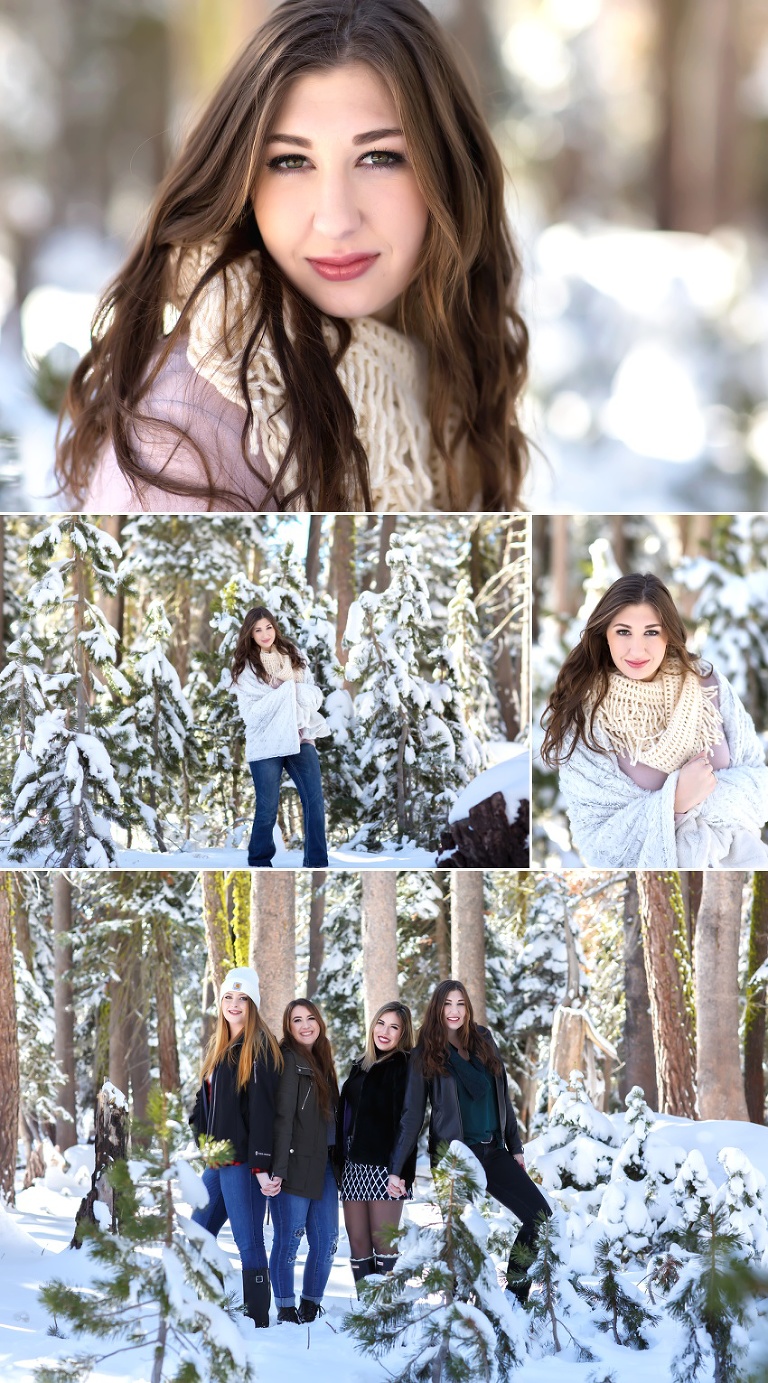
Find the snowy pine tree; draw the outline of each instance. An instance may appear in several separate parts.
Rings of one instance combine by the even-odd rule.
[[[658,1323],[658,1316],[648,1309],[638,1288],[620,1271],[621,1255],[615,1244],[603,1237],[595,1246],[595,1259],[596,1283],[579,1283],[577,1289],[592,1308],[593,1316],[600,1330],[611,1332],[616,1344],[639,1350],[649,1349],[649,1341],[646,1331]]]
[[[194,1206],[207,1204],[207,1194],[200,1179],[178,1153],[179,1136],[185,1125],[181,1105],[156,1091],[152,1105],[154,1141],[142,1150],[142,1161],[116,1161],[108,1176],[120,1206],[119,1231],[114,1235],[105,1227],[112,1215],[103,1204],[96,1225],[80,1224],[97,1274],[84,1288],[56,1279],[42,1289],[41,1300],[53,1316],[60,1334],[63,1321],[77,1334],[104,1340],[110,1347],[100,1352],[91,1350],[55,1366],[37,1369],[37,1383],[72,1383],[87,1378],[105,1358],[144,1346],[153,1350],[151,1383],[230,1383],[235,1376],[248,1383],[256,1377],[251,1350],[237,1328],[224,1288],[230,1265],[210,1234],[179,1213],[173,1199],[172,1178],[178,1179],[183,1197]]]
[[[577,1323],[581,1305],[574,1283],[576,1273],[571,1264],[571,1250],[564,1213],[556,1208],[550,1218],[542,1216],[539,1227],[534,1256],[522,1246],[513,1249],[513,1257],[519,1264],[518,1282],[526,1277],[539,1288],[529,1298],[529,1312],[535,1337],[540,1341],[547,1341],[557,1354],[562,1350],[567,1335],[576,1348],[580,1361],[588,1361],[594,1358],[589,1349],[579,1343],[571,1329],[571,1324]]]
[[[742,1375],[742,1365],[749,1341],[749,1329],[754,1313],[751,1291],[753,1280],[743,1256],[740,1235],[728,1225],[728,1208],[713,1197],[711,1202],[690,1225],[686,1239],[688,1254],[666,1304],[671,1316],[681,1324],[684,1334],[684,1345],[672,1362],[673,1383],[688,1383],[699,1376],[703,1368],[712,1362],[714,1383],[731,1383]]]
[[[345,1319],[345,1327],[365,1351],[378,1358],[397,1350],[395,1383],[502,1383],[525,1358],[525,1316],[499,1284],[496,1267],[488,1251],[489,1226],[480,1209],[485,1183],[484,1171],[465,1145],[455,1142],[445,1151],[433,1173],[439,1218],[427,1225],[408,1222],[391,1236],[399,1255],[393,1271],[382,1278],[367,1278],[359,1304]]]

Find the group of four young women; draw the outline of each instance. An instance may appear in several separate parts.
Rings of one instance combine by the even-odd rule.
[[[202,1082],[190,1121],[195,1132],[231,1144],[233,1160],[205,1170],[203,1179],[210,1201],[192,1217],[216,1236],[228,1218],[242,1259],[244,1309],[258,1327],[267,1327],[272,1288],[280,1322],[310,1322],[318,1315],[337,1247],[340,1191],[355,1283],[374,1273],[387,1273],[396,1261],[386,1228],[399,1225],[404,1201],[412,1196],[418,1137],[430,1101],[429,1152],[434,1162],[440,1145],[457,1139],[471,1148],[484,1167],[489,1192],[521,1220],[518,1242],[532,1247],[540,1214],[550,1214],[548,1203],[525,1171],[523,1150],[502,1060],[490,1032],[475,1022],[469,997],[462,983],[450,979],[438,985],[427,1006],[416,1043],[409,1008],[396,1001],[383,1005],[371,1020],[365,1048],[339,1091],[332,1053],[321,1011],[309,999],[293,999],[284,1012],[282,1040],[279,1044],[259,1014],[259,981],[255,970],[241,966],[228,972],[221,986],[218,1022],[203,1063]],[[299,1306],[294,1293],[294,1264],[305,1233],[308,1249]],[[268,1265],[263,1230],[267,1200],[272,1210],[273,1244]],[[510,1284],[517,1296],[524,1300],[527,1285]]]

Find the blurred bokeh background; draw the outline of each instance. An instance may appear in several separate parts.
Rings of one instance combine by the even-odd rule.
[[[510,175],[510,210],[527,268],[526,306],[534,343],[527,426],[538,447],[528,503],[536,509],[625,511],[768,508],[768,10],[764,0],[429,0],[430,7],[458,39],[463,62],[474,76]],[[0,31],[0,508],[50,508],[50,464],[56,413],[68,372],[84,349],[97,296],[122,259],[184,123],[214,85],[231,58],[272,6],[265,0],[4,0]]]

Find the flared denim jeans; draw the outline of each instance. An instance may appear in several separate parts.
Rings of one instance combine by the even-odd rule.
[[[325,814],[319,758],[314,745],[304,742],[298,754],[252,761],[249,765],[256,793],[256,811],[248,851],[248,863],[250,867],[271,867],[271,861],[277,851],[274,842],[274,828],[277,818],[280,785],[283,769],[287,772],[297,788],[301,802],[304,820],[305,840],[303,867],[326,868],[328,863],[325,829]]]

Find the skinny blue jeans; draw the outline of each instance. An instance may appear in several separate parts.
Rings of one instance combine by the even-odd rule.
[[[309,1249],[304,1269],[302,1296],[320,1306],[338,1246],[339,1210],[338,1189],[329,1158],[326,1167],[323,1189],[320,1199],[311,1199],[283,1191],[270,1200],[274,1234],[269,1267],[275,1302],[278,1308],[295,1306],[294,1267],[302,1239],[306,1232]]]
[[[249,764],[256,793],[256,811],[248,851],[248,867],[269,867],[276,851],[273,835],[278,809],[280,783],[284,768],[297,787],[303,811],[305,834],[303,867],[322,868],[327,867],[328,861],[325,833],[325,816],[319,758],[315,746],[305,741],[301,746],[298,754],[253,761]]]
[[[192,1219],[216,1237],[228,1218],[240,1254],[242,1269],[263,1269],[268,1265],[263,1230],[266,1202],[256,1177],[246,1164],[205,1168],[202,1179],[209,1196],[208,1206],[194,1211]]]

